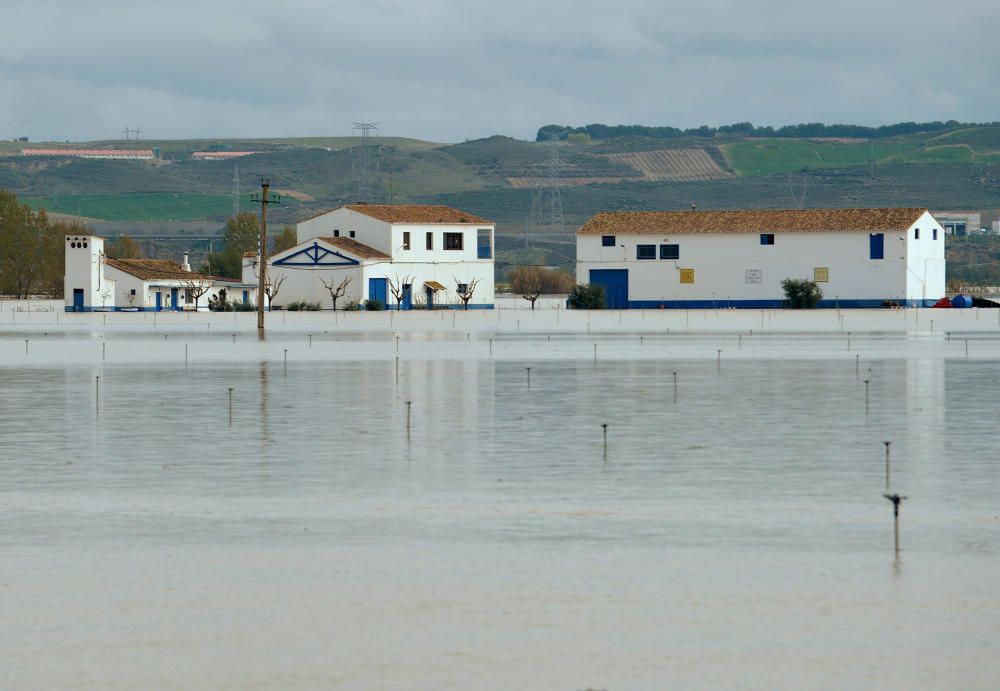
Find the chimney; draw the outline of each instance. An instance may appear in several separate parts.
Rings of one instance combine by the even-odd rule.
[[[696,211],[696,205],[693,201],[691,204],[691,209],[692,211]]]
[[[183,254],[183,258],[182,269],[187,272],[191,272],[191,267],[189,261],[189,253],[185,251]]]

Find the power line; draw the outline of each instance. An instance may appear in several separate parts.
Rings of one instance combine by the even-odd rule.
[[[370,201],[371,191],[370,183],[369,144],[371,133],[374,131],[377,137],[379,123],[374,123],[352,122],[353,130],[356,134],[360,130],[362,142],[360,151],[361,161],[360,179],[358,190],[359,201]]]

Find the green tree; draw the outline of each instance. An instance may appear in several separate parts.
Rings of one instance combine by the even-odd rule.
[[[66,224],[50,224],[44,209],[36,212],[26,205],[21,205],[14,194],[6,190],[0,190],[0,293],[23,299],[36,294],[57,295],[62,293],[62,279],[64,272],[64,234],[87,232],[78,226]]]
[[[241,212],[240,214],[227,220],[224,235],[224,240],[227,250],[233,249],[241,255],[245,252],[256,252],[258,248],[260,228],[257,216],[251,212]]]
[[[575,309],[604,309],[605,305],[605,290],[603,285],[599,284],[590,284],[588,285],[580,284],[575,286],[570,294],[567,302],[570,308]]]
[[[823,293],[815,282],[807,279],[799,279],[785,278],[781,284],[790,306],[795,309],[811,309],[816,307],[823,297]]]
[[[122,234],[116,239],[106,244],[106,249],[105,253],[107,257],[115,259],[138,259],[142,258],[142,252],[139,244],[127,234]]]
[[[223,251],[211,253],[207,255],[206,260],[201,269],[201,272],[210,275],[240,279],[242,277],[243,257],[243,253],[227,246]]]
[[[298,243],[296,230],[294,226],[285,226],[281,232],[271,238],[271,250],[270,254],[273,255],[293,247]]]

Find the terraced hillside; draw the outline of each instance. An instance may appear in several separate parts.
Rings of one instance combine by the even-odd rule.
[[[687,148],[612,154],[607,155],[609,159],[631,166],[641,173],[644,180],[657,181],[683,181],[720,179],[733,177],[732,173],[726,170],[703,148]]]

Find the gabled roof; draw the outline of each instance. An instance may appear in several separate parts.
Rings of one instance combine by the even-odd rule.
[[[598,213],[577,231],[577,235],[702,234],[797,232],[898,232],[907,230],[928,209],[922,208],[870,208],[866,209],[798,209],[794,210],[764,209],[720,211],[635,211]]]
[[[175,280],[190,281],[213,280],[203,275],[185,270],[175,262],[168,260],[136,259],[120,259],[104,258],[105,265],[122,271],[143,280]]]
[[[393,205],[375,204],[350,204],[337,208],[345,208],[388,223],[409,224],[472,224],[481,225],[486,224],[493,225],[493,222],[481,218],[469,213],[450,207],[442,205],[420,205],[410,204],[406,205],[398,204]],[[303,220],[311,220],[336,210],[336,209],[317,214]]]
[[[389,255],[376,249],[350,238],[340,237],[320,237],[319,239],[331,245],[347,251],[356,256],[363,259],[392,259]]]

